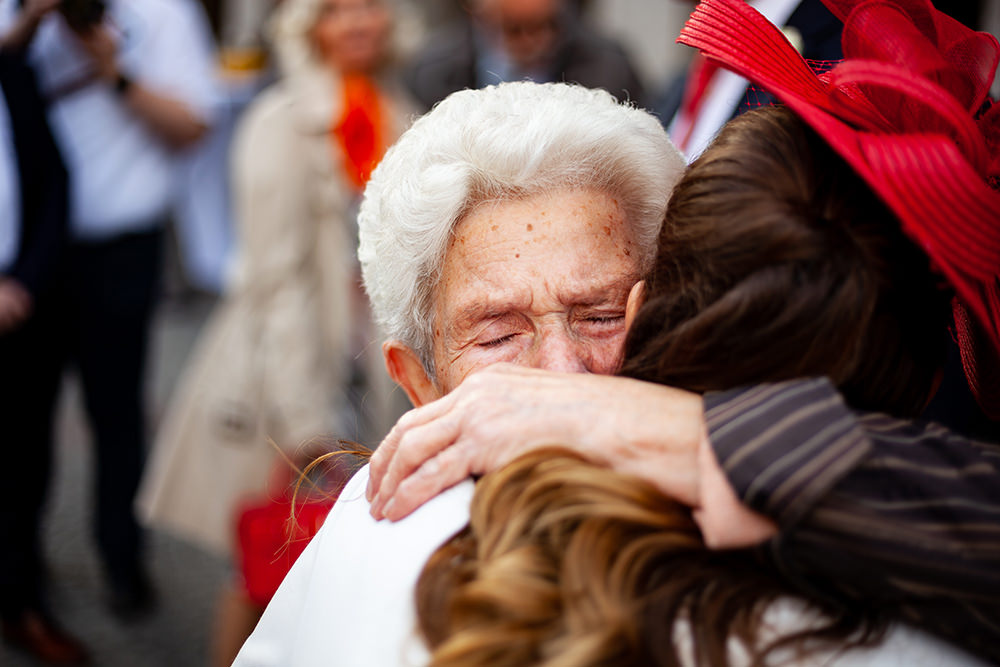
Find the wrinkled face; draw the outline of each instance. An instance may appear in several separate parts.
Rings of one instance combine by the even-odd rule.
[[[560,27],[559,23],[563,0],[481,0],[480,16],[498,35],[509,58],[521,67],[528,68],[543,64],[550,54],[558,39]]]
[[[390,12],[382,0],[324,0],[319,16],[313,30],[313,38],[323,61],[333,68],[344,73],[359,72],[369,72],[379,65],[384,55],[391,22]]]
[[[614,373],[620,362],[625,335],[624,312],[629,289],[639,279],[638,252],[626,227],[624,213],[616,201],[602,192],[591,190],[566,190],[537,195],[523,200],[483,204],[458,224],[446,253],[442,279],[435,295],[434,359],[439,393],[444,394],[457,386],[470,372],[496,362],[508,362],[530,367],[572,372]]]

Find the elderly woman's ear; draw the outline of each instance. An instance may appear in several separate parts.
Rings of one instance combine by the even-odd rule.
[[[646,300],[646,284],[644,280],[639,280],[631,289],[627,299],[625,315],[625,325],[626,331],[630,330],[633,321],[639,309]]]
[[[424,367],[417,354],[407,345],[396,339],[391,339],[383,343],[382,348],[387,371],[392,379],[403,388],[413,405],[417,407],[441,397],[441,394],[432,380],[428,376]]]

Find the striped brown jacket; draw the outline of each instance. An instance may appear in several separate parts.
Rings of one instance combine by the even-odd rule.
[[[1000,662],[1000,445],[966,439],[939,425],[852,411],[827,379],[807,379],[707,394],[704,401],[709,434],[721,466],[745,504],[773,518],[781,528],[777,536],[761,547],[761,553],[792,585],[808,596],[841,597],[880,607],[978,654]]]

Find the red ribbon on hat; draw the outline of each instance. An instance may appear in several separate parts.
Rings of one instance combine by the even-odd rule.
[[[1000,107],[987,96],[1000,58],[1000,45],[992,35],[972,30],[935,9],[929,0],[822,0],[844,24],[843,45],[844,60],[822,75],[816,75],[776,26],[742,0],[703,0],[690,16],[677,41],[700,49],[707,58],[767,89],[801,117],[841,155],[898,217],[905,233],[924,250],[956,291],[955,323],[969,384],[987,415],[1000,419],[1000,190]]]

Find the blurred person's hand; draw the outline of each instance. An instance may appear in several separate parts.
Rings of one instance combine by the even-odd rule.
[[[42,19],[50,12],[56,9],[62,0],[25,0],[14,22],[8,31],[0,36],[0,50],[19,50],[26,47],[33,37],[36,30]]]
[[[23,5],[21,10],[24,17],[30,20],[37,21],[41,20],[45,15],[54,10],[59,6],[61,0],[26,0]]]
[[[28,318],[32,311],[33,301],[29,292],[16,280],[0,276],[0,334],[5,333],[15,328]]]
[[[117,53],[118,47],[116,39],[110,29],[105,25],[101,24],[93,27],[84,32],[76,33],[82,46],[91,59],[96,68],[98,76],[106,81],[113,82],[119,77],[119,71],[117,61]]]
[[[205,120],[185,104],[177,99],[145,86],[142,81],[134,81],[121,70],[117,61],[118,39],[113,29],[107,24],[100,24],[76,33],[77,39],[94,64],[98,77],[115,88],[132,112],[138,115],[154,133],[170,147],[179,149],[190,146],[203,136],[207,128]]]

